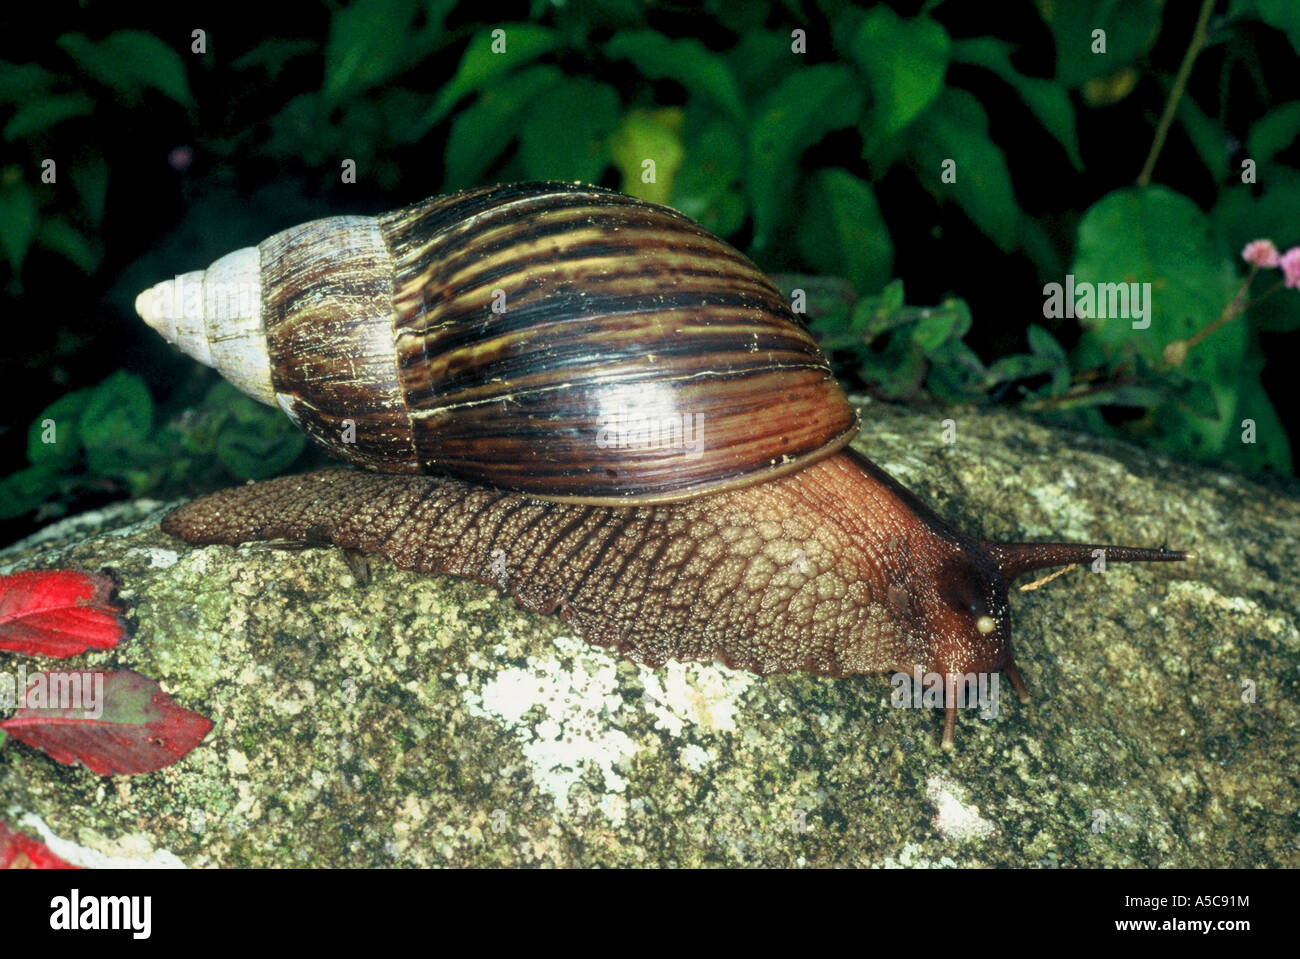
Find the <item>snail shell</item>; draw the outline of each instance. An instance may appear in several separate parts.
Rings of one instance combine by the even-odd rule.
[[[771,282],[742,254],[674,210],[598,188],[564,183],[524,183],[460,192],[376,217],[336,216],[295,227],[141,293],[135,306],[144,320],[183,351],[218,370],[252,398],[281,407],[308,435],[347,462],[386,472],[439,473],[545,498],[607,504],[670,501],[789,474],[842,448],[857,431],[857,418],[816,345]]]

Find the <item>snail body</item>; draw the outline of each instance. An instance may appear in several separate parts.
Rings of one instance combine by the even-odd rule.
[[[800,670],[835,676],[919,668],[949,680],[943,743],[952,746],[956,715],[951,683],[970,673],[1006,671],[1024,700],[1028,696],[1012,655],[1007,587],[1033,569],[1091,560],[1101,548],[1108,562],[1182,560],[1183,552],[1078,544],[984,543],[958,532],[847,443],[857,419],[819,351],[772,286],[747,259],[678,213],[598,189],[561,184],[520,184],[436,198],[387,216],[316,221],[143,293],[136,306],[146,320],[201,361],[236,367],[232,380],[257,398],[280,404],[311,436],[373,471],[328,470],[230,489],[185,505],[164,519],[163,530],[196,544],[289,539],[381,553],[403,568],[471,577],[506,591],[525,609],[559,613],[583,638],[655,667],[667,660],[713,660],[762,674]],[[600,423],[626,406],[664,420],[702,414],[698,451],[657,443],[600,443]],[[257,288],[257,303],[240,307],[220,287],[232,278]],[[203,288],[201,309],[179,303],[186,282]]]

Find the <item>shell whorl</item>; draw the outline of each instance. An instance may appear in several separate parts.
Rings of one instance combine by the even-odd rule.
[[[546,498],[595,503],[666,502],[787,475],[842,448],[857,431],[857,418],[816,344],[770,281],[743,255],[679,212],[599,188],[562,182],[500,185],[436,198],[376,217],[334,217],[286,230],[258,245],[261,315],[256,321],[235,317],[236,340],[257,322],[265,332],[269,376],[242,376],[245,392],[280,406],[314,439],[345,460],[381,471],[439,473]],[[194,317],[159,323],[158,303],[176,299],[174,287],[162,283],[136,305],[144,318],[187,352],[231,375],[216,345],[226,336],[227,317]],[[202,289],[212,285],[217,263],[203,276]],[[193,340],[206,334],[210,356]]]
[[[215,261],[207,270],[183,274],[148,289],[137,298],[135,308],[147,324],[188,355],[213,368],[255,400],[278,407],[315,440],[348,461],[373,468],[379,461],[388,472],[419,472],[420,463],[410,438],[412,428],[396,374],[397,367],[392,322],[393,260],[376,218],[366,216],[335,216],[295,226]],[[342,434],[355,431],[356,443],[339,443]]]
[[[275,397],[262,314],[260,249],[248,246],[216,260],[207,270],[193,271],[162,282],[139,294],[134,307],[143,320],[172,344],[201,363],[217,369],[235,386],[258,401],[274,405]]]

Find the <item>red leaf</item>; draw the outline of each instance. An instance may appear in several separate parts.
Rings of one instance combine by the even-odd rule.
[[[175,703],[154,681],[129,669],[109,673],[86,671],[36,673],[15,716],[0,723],[0,729],[19,740],[44,751],[61,764],[80,762],[94,773],[105,775],[151,772],[171,765],[197,746],[211,729],[212,721]],[[101,708],[99,716],[87,715]]]
[[[80,868],[67,862],[49,850],[45,844],[21,833],[9,830],[5,823],[0,820],[0,869],[38,868],[49,869],[63,869]]]
[[[121,616],[122,608],[113,602],[115,584],[109,577],[69,570],[38,570],[0,576],[0,647],[26,654],[61,658],[76,655],[89,648],[110,649],[129,632],[129,623]]]

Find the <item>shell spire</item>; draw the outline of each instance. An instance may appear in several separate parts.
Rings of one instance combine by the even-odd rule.
[[[232,384],[251,397],[269,405],[276,404],[263,319],[259,248],[249,247],[232,252],[212,263],[207,270],[193,271],[162,282],[139,294],[134,307],[144,322],[185,353],[204,364],[218,369]]]

